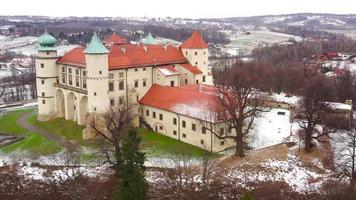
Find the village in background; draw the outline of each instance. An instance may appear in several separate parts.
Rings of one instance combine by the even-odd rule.
[[[147,18],[120,18],[72,17],[0,16],[0,169],[7,173],[0,172],[0,176],[10,179],[0,183],[0,198],[26,199],[20,194],[30,191],[33,183],[38,196],[34,195],[32,199],[45,195],[41,190],[42,182],[48,183],[51,194],[60,194],[63,190],[67,191],[66,196],[69,200],[79,192],[69,187],[73,184],[83,193],[78,199],[87,199],[87,194],[94,198],[111,197],[112,187],[112,170],[108,164],[104,164],[103,155],[96,155],[98,148],[75,137],[64,135],[58,135],[54,138],[40,139],[36,146],[53,146],[51,142],[55,141],[59,147],[48,152],[28,153],[25,142],[15,145],[21,140],[25,141],[43,129],[47,132],[57,132],[41,122],[36,121],[37,109],[36,66],[35,62],[39,37],[47,32],[57,39],[56,48],[60,57],[78,47],[87,47],[95,32],[103,42],[114,33],[119,35],[134,45],[139,45],[150,37],[163,46],[171,45],[177,48],[196,31],[200,32],[204,40],[208,43],[209,61],[207,65],[214,75],[238,66],[249,67],[261,83],[252,86],[258,90],[259,98],[269,109],[254,116],[253,124],[246,139],[246,157],[234,161],[235,148],[228,148],[218,152],[204,152],[214,154],[213,158],[206,156],[198,150],[194,150],[194,155],[168,153],[164,155],[159,151],[155,152],[154,141],[149,140],[153,145],[145,149],[147,156],[145,163],[147,170],[145,174],[149,187],[149,196],[153,199],[188,199],[190,194],[193,199],[236,199],[250,193],[257,199],[339,199],[353,199],[356,194],[354,186],[356,182],[355,158],[349,161],[344,150],[353,151],[355,157],[356,143],[356,134],[354,134],[354,144],[350,146],[350,130],[352,130],[355,115],[353,109],[356,104],[356,15],[302,14],[250,17],[217,19]],[[320,135],[313,143],[314,150],[309,154],[304,152],[303,133],[307,128],[303,127],[305,100],[308,94],[301,90],[307,83],[308,77],[317,74],[331,82],[325,95],[325,109],[320,108],[314,115],[322,113],[323,119],[315,119],[313,130]],[[8,120],[13,116],[18,121],[22,111],[30,113],[28,122],[42,129],[25,130],[26,134],[22,136],[16,128],[4,128]],[[64,150],[72,146],[81,149],[79,168],[71,170],[77,166]],[[78,125],[71,124],[63,131],[71,134],[70,128],[84,130]],[[13,192],[19,192],[18,196],[4,192],[3,188]],[[92,182],[83,179],[77,175],[93,178]],[[95,189],[95,181],[102,181],[101,185]],[[197,166],[203,166],[203,170],[196,170]],[[147,131],[143,125],[139,131]],[[22,192],[15,189],[19,184]],[[348,186],[351,179],[353,189]],[[9,178],[13,173],[17,175]],[[64,186],[59,189],[58,184]]]

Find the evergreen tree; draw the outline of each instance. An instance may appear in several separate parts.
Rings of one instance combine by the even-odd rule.
[[[136,130],[130,130],[127,135],[124,139],[122,145],[122,153],[121,160],[119,163],[119,173],[116,196],[116,199],[121,200],[144,200],[148,199],[147,196],[148,185],[145,179],[144,173],[145,169],[144,165],[145,157],[145,153],[139,152],[139,146],[141,139],[137,135]]]
[[[241,198],[241,200],[253,200],[253,198],[250,192],[249,191],[245,191],[247,192],[244,192]]]

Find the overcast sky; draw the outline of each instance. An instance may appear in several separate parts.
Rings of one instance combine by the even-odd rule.
[[[106,16],[117,17],[164,17],[168,16],[173,17],[201,18],[245,16],[282,14],[308,12],[319,13],[356,14],[356,0],[172,0],[95,0],[25,0],[0,0],[0,15],[35,15],[58,16],[97,16],[102,17]]]

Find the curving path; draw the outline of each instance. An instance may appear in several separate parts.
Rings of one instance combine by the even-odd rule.
[[[68,150],[77,150],[81,147],[79,145],[75,144],[64,138],[62,138],[56,135],[54,135],[47,131],[34,126],[28,122],[28,118],[34,113],[30,112],[28,113],[24,113],[17,119],[16,123],[22,127],[27,129],[32,132],[35,132],[63,146]]]

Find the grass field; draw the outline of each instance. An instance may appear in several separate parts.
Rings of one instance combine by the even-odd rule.
[[[37,120],[37,114],[35,114],[31,116],[30,117],[28,121],[33,125],[40,128],[45,130],[53,134],[61,137],[65,137],[68,140],[76,142],[79,145],[85,145],[85,143],[83,140],[82,136],[82,132],[85,127],[86,126],[80,126],[75,123],[77,122],[65,120],[64,118],[56,118],[45,122],[41,122]]]
[[[21,135],[25,137],[24,139],[12,144],[5,147],[0,148],[0,151],[7,153],[14,153],[23,152],[27,153],[31,155],[47,155],[59,152],[63,148],[55,142],[49,140],[45,137],[42,136],[37,133],[30,132],[26,129],[20,126],[16,123],[17,119],[24,113],[33,112],[35,109],[25,109],[23,110],[18,110],[10,112],[6,114],[2,117],[0,117],[0,132],[4,133],[9,134]]]
[[[16,120],[25,112],[33,112],[33,109],[27,109],[25,110],[13,111],[0,118],[0,132],[24,135],[25,139],[3,148],[1,150],[6,153],[14,152],[18,150],[27,150],[33,153],[45,154],[49,154],[54,152],[58,152],[61,148],[59,145],[35,133],[30,133],[25,129],[16,124]],[[207,155],[213,155],[209,152],[194,146],[176,140],[163,135],[148,131],[144,129],[137,129],[142,139],[142,145],[141,143],[142,150],[146,152],[148,156],[158,157],[172,155],[188,155],[194,157],[201,157]],[[80,126],[72,121],[68,121],[63,118],[57,118],[44,122],[37,121],[37,115],[33,113],[28,120],[31,124],[47,131],[57,136],[64,137],[68,140],[76,142],[78,145],[98,148],[98,142],[91,142],[83,141],[82,136],[82,132],[85,126]],[[82,158],[90,160],[92,156],[84,154]]]
[[[186,143],[181,142],[171,138],[154,132],[150,132],[145,129],[138,129],[138,132],[142,139],[142,148],[148,155],[149,156],[157,156],[157,157],[169,155],[188,155],[194,157],[202,157],[208,155],[214,155],[214,154],[207,151]]]

